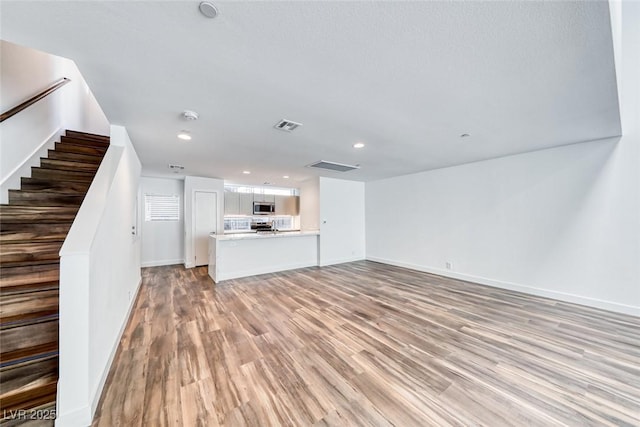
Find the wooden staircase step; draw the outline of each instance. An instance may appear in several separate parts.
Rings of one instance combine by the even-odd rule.
[[[75,161],[79,162],[88,163],[98,164],[102,161],[102,156],[70,152],[66,152],[53,150],[48,150],[48,154],[47,158],[52,159],[70,161]]]
[[[66,223],[51,223],[47,224],[37,223],[18,223],[14,224],[10,223],[4,223],[0,225],[0,243],[31,241],[64,241],[72,224],[70,221]]]
[[[91,139],[108,143],[110,140],[110,136],[100,135],[96,134],[77,131],[71,130],[66,130],[65,133],[66,136],[71,137],[85,139]]]
[[[91,146],[81,145],[66,143],[56,143],[54,148],[56,152],[75,153],[103,157],[107,150],[103,147],[95,147]]]
[[[72,181],[85,182],[90,183],[93,179],[95,175],[95,171],[93,172],[73,170],[54,169],[38,167],[31,167],[31,178],[55,180]]]
[[[0,369],[11,366],[31,360],[36,360],[39,358],[46,357],[59,351],[58,341],[22,348],[12,352],[4,353],[0,362]]]
[[[10,267],[0,267],[0,295],[28,292],[35,290],[57,289],[59,278],[59,263],[54,263],[50,264],[44,264]]]
[[[21,180],[21,190],[33,190],[66,193],[68,194],[75,193],[84,195],[92,183],[88,182],[64,181],[47,179],[27,178],[23,177]]]
[[[109,145],[109,142],[102,141],[89,138],[80,138],[76,137],[62,136],[60,140],[61,143],[71,144],[101,148],[107,149]]]
[[[0,373],[0,382],[3,386],[0,395],[0,413],[5,417],[7,412],[19,409],[26,409],[39,406],[56,400],[58,369],[58,356],[56,352],[45,357],[29,362],[1,368]]]
[[[4,243],[0,248],[0,263],[4,267],[39,264],[46,264],[59,260],[59,252],[63,242],[52,241],[54,242],[32,242]]]
[[[80,206],[84,198],[84,194],[69,194],[53,192],[46,192],[35,190],[9,190],[9,204],[19,206]]]
[[[33,355],[30,349],[37,347],[43,347],[57,349],[59,321],[57,315],[53,315],[36,319],[32,319],[27,322],[12,324],[1,324],[0,329],[0,337],[2,344],[0,356],[0,360],[2,364]]]
[[[22,322],[47,316],[53,315],[58,313],[59,305],[59,289],[47,289],[45,290],[35,290],[28,293],[0,295],[0,323]]]
[[[84,163],[72,161],[60,160],[55,159],[41,158],[40,163],[40,168],[51,169],[56,169],[76,171],[82,171],[95,173],[100,165],[93,163]]]
[[[24,206],[0,205],[0,230],[4,230],[4,224],[13,223],[22,223],[31,224],[35,222],[40,223],[72,223],[78,210],[78,207]]]

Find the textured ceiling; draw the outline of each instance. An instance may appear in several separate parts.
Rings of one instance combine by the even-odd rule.
[[[1,38],[75,60],[110,121],[127,127],[147,174],[168,173],[167,163],[183,164],[188,175],[220,177],[237,182],[287,184],[281,177],[289,174],[293,182],[317,174],[359,180],[371,180],[620,134],[608,4],[602,1],[476,2],[215,2],[221,14],[214,20],[199,15],[197,1],[172,2],[65,2],[1,1]],[[304,166],[319,159],[361,165],[359,170],[344,173],[315,171]],[[293,133],[278,132],[272,126],[282,118],[304,123]],[[199,111],[200,121],[187,123],[179,117],[184,108]],[[182,128],[191,130],[194,140],[184,143],[175,137]],[[357,140],[367,144],[361,151],[351,147]]]

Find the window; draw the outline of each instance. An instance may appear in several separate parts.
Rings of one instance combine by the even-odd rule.
[[[180,217],[180,197],[177,195],[168,195],[146,194],[144,195],[145,209],[145,221],[179,221]]]

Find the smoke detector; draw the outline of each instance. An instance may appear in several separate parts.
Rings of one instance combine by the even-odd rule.
[[[199,9],[202,14],[203,15],[208,18],[214,18],[218,15],[218,11],[217,9],[211,2],[207,1],[202,1],[199,6]]]
[[[196,120],[199,118],[199,114],[197,112],[189,110],[185,110],[183,113],[183,118],[189,121]]]

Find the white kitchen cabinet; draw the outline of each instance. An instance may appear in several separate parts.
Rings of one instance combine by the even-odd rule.
[[[288,215],[295,216],[299,214],[299,196],[287,196],[275,195],[275,215]]]
[[[253,194],[253,201],[256,202],[269,202],[274,203],[275,201],[275,195],[269,194]]]
[[[224,194],[224,215],[237,215],[240,213],[239,204],[239,193],[235,192],[231,192],[225,191]]]
[[[239,193],[239,206],[238,213],[241,215],[253,215],[253,201],[254,201],[252,193]]]

